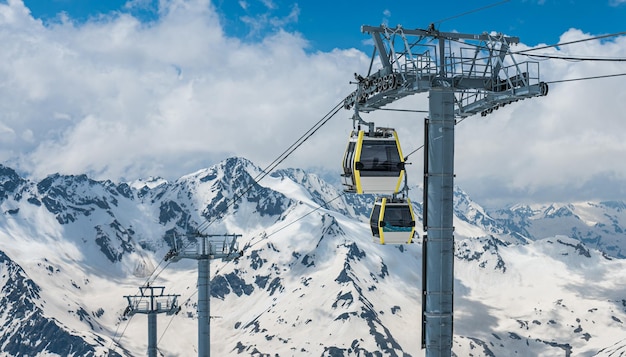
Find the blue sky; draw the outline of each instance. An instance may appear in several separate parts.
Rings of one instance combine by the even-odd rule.
[[[592,37],[625,31],[626,5],[623,0],[531,0],[453,2],[381,1],[325,1],[143,0],[0,0],[0,142],[0,162],[36,180],[53,173],[86,174],[97,180],[130,181],[157,175],[171,181],[235,155],[245,157],[264,168],[353,90],[354,73],[366,73],[373,54],[369,36],[360,33],[360,25],[400,24],[408,28],[423,28],[436,21],[440,30],[467,33],[494,31],[521,38],[521,46],[533,47],[570,41],[577,44],[537,50],[536,55],[626,58],[626,35],[597,40]],[[626,119],[626,89],[623,76],[596,80],[557,82],[562,80],[626,73],[626,63],[530,59],[539,64],[542,80],[551,83],[548,96],[521,101],[502,108],[485,117],[473,116],[463,121],[455,132],[455,182],[483,205],[494,206],[522,202],[626,200]],[[282,164],[338,177],[349,131],[351,112],[342,110]],[[397,130],[405,153],[423,145],[423,113],[377,111],[363,118]],[[410,96],[392,104],[399,109],[426,110],[428,103],[426,94]],[[421,184],[422,161],[418,152],[409,168],[409,181]]]
[[[336,48],[361,47],[361,42],[368,37],[360,33],[360,26],[365,24],[375,26],[384,23],[390,26],[400,24],[408,28],[426,28],[432,21],[443,31],[456,31],[464,33],[501,32],[511,36],[518,36],[523,43],[532,46],[539,44],[554,44],[559,42],[559,37],[570,28],[576,28],[595,35],[621,32],[626,30],[623,24],[626,17],[626,0],[542,0],[436,1],[397,0],[391,1],[331,1],[325,0],[309,1],[255,0],[217,0],[212,2],[221,16],[225,33],[241,39],[256,40],[266,33],[281,28],[302,33],[310,43],[312,49],[326,51]],[[157,3],[153,0],[24,0],[25,5],[30,8],[34,17],[52,22],[62,11],[71,18],[80,21],[112,12],[130,13],[145,21],[153,21],[157,16]]]

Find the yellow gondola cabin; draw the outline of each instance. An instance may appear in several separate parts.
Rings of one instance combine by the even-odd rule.
[[[415,233],[415,218],[411,203],[409,199],[389,198],[384,197],[376,199],[370,218],[370,224],[374,242],[382,244],[400,244],[411,243]]]
[[[362,130],[352,131],[344,157],[342,174],[344,189],[347,192],[362,194],[393,194],[399,191],[405,171],[405,165],[397,134],[394,129],[386,128],[376,128],[375,132],[366,132]]]

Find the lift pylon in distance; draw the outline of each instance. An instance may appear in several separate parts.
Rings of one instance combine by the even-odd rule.
[[[398,192],[405,173],[405,164],[397,133],[393,128],[377,128],[373,131],[353,130],[350,135],[343,161],[342,183],[346,192],[362,194],[392,194]]]
[[[415,234],[415,218],[411,203],[409,199],[388,197],[379,197],[376,200],[370,216],[370,225],[375,243],[386,244],[410,244]]]
[[[164,287],[160,286],[152,286],[148,285],[140,287],[140,295],[124,296],[128,302],[124,315],[131,316],[138,313],[148,315],[148,357],[157,357],[157,314],[164,313],[168,315],[177,314],[181,309],[177,300],[180,295],[175,295],[171,294],[167,295],[164,294]]]

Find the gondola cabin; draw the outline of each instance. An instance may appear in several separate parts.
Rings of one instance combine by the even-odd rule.
[[[374,205],[370,218],[370,224],[375,243],[386,244],[400,244],[411,243],[415,233],[415,219],[410,199],[377,198]]]
[[[405,171],[405,165],[397,134],[395,130],[388,128],[377,128],[374,132],[352,131],[344,157],[342,174],[344,189],[347,192],[362,194],[366,193],[373,194],[392,194],[399,191]]]

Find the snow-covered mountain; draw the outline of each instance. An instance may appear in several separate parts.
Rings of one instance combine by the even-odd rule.
[[[617,201],[607,201],[603,202],[583,202],[562,204],[526,205],[518,205],[505,210],[498,210],[490,214],[511,232],[533,239],[557,235],[566,235],[579,240],[589,247],[597,249],[613,257],[626,258],[626,225],[626,203]]]
[[[166,294],[180,294],[181,313],[158,316],[159,351],[166,356],[189,356],[197,354],[196,262],[188,259],[173,263],[162,258],[176,244],[184,244],[198,232],[239,234],[243,257],[226,263],[215,259],[211,265],[211,353],[216,356],[421,356],[421,239],[410,245],[384,246],[373,244],[367,220],[374,196],[344,194],[315,175],[298,169],[279,170],[263,178],[261,169],[242,157],[229,159],[171,182],[156,177],[127,184],[92,180],[85,176],[51,175],[37,183],[22,178],[11,168],[0,166],[0,299],[0,356],[143,356],[147,347],[147,321],[143,315],[123,316],[127,303],[123,296],[137,294],[140,285],[166,286]],[[464,356],[626,356],[626,265],[623,227],[624,202],[603,202],[521,206],[488,212],[457,187],[455,194],[455,232],[456,244],[454,354]],[[421,192],[416,186],[411,195],[416,211],[421,214]]]

